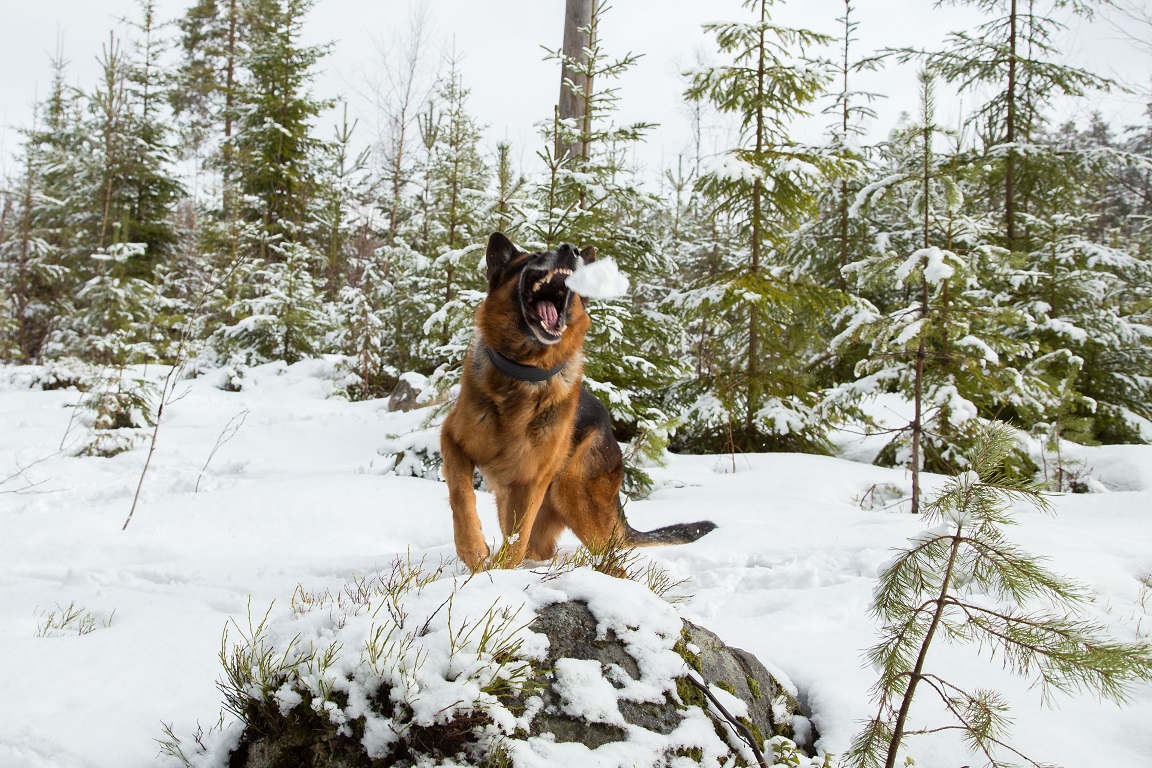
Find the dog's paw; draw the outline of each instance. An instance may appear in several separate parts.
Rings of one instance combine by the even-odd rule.
[[[457,546],[457,554],[460,560],[474,573],[489,569],[489,549],[485,543],[481,542],[478,547],[467,547]]]

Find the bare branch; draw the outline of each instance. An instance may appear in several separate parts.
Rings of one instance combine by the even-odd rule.
[[[250,409],[245,409],[231,418],[218,437],[215,444],[208,457],[200,473],[197,478],[193,493],[198,493],[201,481],[210,463],[218,450],[235,436],[246,419],[247,415],[250,413]]]

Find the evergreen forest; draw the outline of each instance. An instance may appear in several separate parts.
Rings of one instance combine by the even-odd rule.
[[[386,122],[370,140],[340,101],[317,98],[313,84],[329,48],[301,42],[315,0],[195,0],[178,19],[159,19],[152,0],[140,0],[129,34],[108,37],[96,82],[74,83],[61,56],[0,189],[0,362],[44,366],[48,384],[86,389],[108,452],[160,419],[173,389],[158,387],[144,366],[168,367],[172,378],[224,369],[226,386],[239,387],[252,365],[333,355],[339,362],[338,392],[351,399],[386,398],[406,374],[427,377],[426,402],[450,398],[485,288],[481,264],[488,234],[501,230],[526,251],[572,242],[613,258],[632,283],[627,297],[592,302],[586,383],[611,409],[618,436],[636,456],[683,452],[834,451],[834,431],[847,428],[886,435],[877,463],[951,474],[965,469],[984,422],[1001,419],[1019,430],[1011,472],[1074,490],[1076,475],[1061,463],[1061,442],[1128,443],[1152,440],[1152,107],[1138,125],[1060,121],[1056,104],[1126,87],[1108,77],[1066,65],[1056,46],[1066,14],[1090,16],[1102,7],[1096,0],[953,0],[982,13],[981,27],[953,32],[938,49],[861,50],[853,0],[846,0],[834,35],[779,25],[771,0],[747,0],[742,18],[705,25],[698,35],[713,56],[683,76],[683,99],[699,140],[664,169],[639,168],[632,151],[653,126],[621,122],[618,80],[639,58],[615,42],[610,7],[594,9],[577,56],[556,45],[551,55],[575,107],[540,104],[537,147],[491,142],[471,109],[466,69],[458,58],[430,53],[416,27],[377,90]],[[919,108],[901,116],[858,85],[863,72],[897,67],[919,83]],[[961,125],[943,125],[936,104],[941,92],[963,94],[968,111]],[[798,139],[795,123],[815,114],[827,123],[819,142]],[[876,419],[883,395],[907,403],[908,420]],[[430,88],[416,79],[421,61],[439,68]],[[724,135],[705,137],[708,115],[728,122]]]

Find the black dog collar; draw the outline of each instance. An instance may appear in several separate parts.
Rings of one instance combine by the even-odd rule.
[[[522,365],[511,360],[490,347],[484,345],[489,357],[495,367],[509,377],[526,382],[542,382],[547,380],[558,373],[567,365],[567,361],[563,361],[559,364],[549,369],[545,369]]]

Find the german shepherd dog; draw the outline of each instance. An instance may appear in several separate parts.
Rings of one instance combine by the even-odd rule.
[[[553,556],[562,530],[570,528],[586,546],[679,544],[694,541],[715,528],[711,521],[674,525],[643,533],[628,526],[618,499],[624,472],[621,450],[612,433],[609,414],[604,405],[582,385],[584,338],[591,324],[580,296],[567,288],[566,281],[581,261],[594,262],[596,249],[563,244],[553,251],[521,253],[505,235],[495,232],[489,239],[485,258],[489,291],[475,314],[475,337],[464,363],[460,393],[441,430],[443,472],[448,485],[457,554],[474,571],[487,567],[489,554],[476,510],[473,475],[478,467],[495,495],[504,544],[500,562],[512,568],[524,559],[547,560]]]

